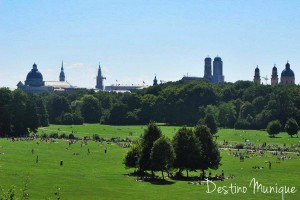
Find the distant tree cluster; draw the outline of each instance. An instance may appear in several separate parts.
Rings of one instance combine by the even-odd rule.
[[[42,98],[38,96],[25,93],[19,90],[11,91],[6,88],[0,88],[0,137],[13,136],[26,136],[30,132],[36,132],[39,126],[48,126],[48,116],[46,108]]]
[[[136,144],[132,146],[125,156],[124,163],[127,168],[133,168],[137,169],[138,173],[142,174],[146,171],[151,171],[153,179],[155,171],[161,171],[164,180],[164,171],[169,174],[169,170],[174,169],[178,169],[178,174],[182,174],[185,169],[186,173],[187,178],[189,170],[195,171],[196,170],[201,170],[203,177],[206,169],[216,169],[219,167],[221,159],[219,150],[211,135],[210,130],[207,126],[199,125],[193,129],[185,127],[180,128],[171,141],[169,139],[162,135],[161,131],[154,122],[150,122],[141,140]]]
[[[16,125],[11,126],[12,121],[12,117],[21,117],[17,115],[13,115],[13,109],[25,104],[15,101],[13,97],[15,93],[20,94],[18,98],[22,97],[29,99],[28,106],[35,107],[39,116],[38,121],[28,120],[32,123],[36,123],[39,126],[45,126],[49,123],[54,124],[68,124],[101,123],[115,125],[147,124],[151,120],[162,122],[172,125],[181,125],[194,126],[197,124],[207,124],[211,130],[213,135],[218,127],[242,129],[266,129],[270,121],[279,120],[281,126],[281,131],[292,130],[284,128],[289,119],[294,119],[299,125],[300,117],[300,87],[296,85],[286,86],[257,85],[249,81],[238,81],[234,83],[219,83],[215,84],[201,80],[185,82],[180,81],[174,82],[170,82],[150,87],[145,89],[130,93],[122,93],[87,90],[74,93],[45,93],[38,95],[25,94],[17,90],[12,92],[7,89],[2,88],[0,92],[1,112],[1,121],[0,132],[3,134],[8,134],[15,131],[12,129],[18,129]],[[29,125],[24,126],[29,128]],[[9,118],[7,112],[9,112]]]

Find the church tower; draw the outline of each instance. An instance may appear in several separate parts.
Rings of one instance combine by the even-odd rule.
[[[107,79],[106,78],[102,76],[101,67],[100,66],[100,62],[99,64],[98,73],[96,85],[96,88],[100,90],[104,90],[103,81],[103,79]]]
[[[258,65],[255,70],[254,83],[259,84],[261,84],[260,73],[260,69],[259,71]]]
[[[61,71],[59,77],[59,81],[61,82],[65,82],[65,75],[63,65],[63,60],[62,62]]]
[[[224,82],[223,69],[223,63],[222,59],[218,56],[214,58],[213,65],[213,71],[212,82],[216,83],[220,82]]]
[[[212,77],[212,68],[211,64],[212,60],[210,57],[206,57],[205,59],[204,74],[204,79],[209,80],[207,81],[211,81]]]
[[[153,81],[153,86],[154,86],[158,85],[156,75],[155,76],[155,77]]]
[[[275,64],[272,70],[271,83],[271,85],[277,85],[278,83],[278,77],[277,68]]]

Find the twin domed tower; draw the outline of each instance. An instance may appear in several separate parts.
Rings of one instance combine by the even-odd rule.
[[[212,66],[211,64],[212,60],[210,57],[206,57],[204,61],[205,62],[204,71],[204,79],[208,80],[215,83],[220,82],[224,82],[223,67],[223,63],[222,59],[218,56],[214,58],[213,65],[213,75],[212,72]]]
[[[283,85],[291,85],[295,84],[295,76],[293,70],[290,69],[290,65],[289,62],[287,62],[284,69],[281,74],[280,84]],[[278,83],[279,78],[278,77],[277,68],[275,64],[272,70],[271,83],[271,85],[277,85]],[[258,65],[255,70],[254,82],[258,84],[262,83],[261,82],[260,73],[260,69],[259,71]]]

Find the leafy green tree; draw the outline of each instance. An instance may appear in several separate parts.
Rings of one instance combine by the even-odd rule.
[[[25,119],[25,125],[29,130],[31,132],[36,133],[39,125],[39,119],[37,111],[36,100],[35,96],[31,94],[30,93],[29,98],[27,98],[25,113],[26,118]]]
[[[275,120],[270,122],[269,121],[267,128],[267,132],[269,133],[270,137],[273,137],[280,132],[281,128],[281,125],[279,120]]]
[[[126,121],[128,109],[127,105],[126,105],[122,103],[118,103],[114,104],[109,114],[107,121],[108,124],[115,124],[113,125],[122,124],[126,124]]]
[[[127,153],[126,153],[123,163],[124,164],[126,168],[138,168],[138,166],[139,168],[138,161],[141,155],[141,151],[142,147],[141,148],[141,143],[137,142],[139,143],[132,145]]]
[[[231,103],[223,103],[219,105],[219,108],[218,121],[221,127],[232,128],[234,127],[234,123],[236,122],[236,113],[234,105]]]
[[[211,134],[213,134],[213,135],[217,133],[218,131],[218,129],[217,124],[213,115],[212,114],[208,114],[208,116],[207,114],[204,120],[205,125],[210,129]]]
[[[37,98],[36,103],[38,119],[39,123],[39,127],[45,127],[49,125],[49,118],[45,104],[42,98],[40,96],[38,97]]]
[[[261,112],[264,108],[266,105],[266,98],[263,97],[263,96],[259,96],[255,98],[252,102],[252,104],[255,108],[256,113],[261,113]]]
[[[151,152],[150,157],[152,164],[152,166],[153,170],[157,171],[160,170],[162,174],[163,180],[164,178],[164,170],[167,170],[171,168],[173,164],[175,157],[175,155],[173,147],[171,143],[168,139],[163,136],[162,136],[154,142]]]
[[[65,113],[62,115],[62,119],[61,120],[62,124],[67,125],[72,125],[73,123],[73,115],[70,113]]]
[[[11,132],[12,136],[15,136],[28,135],[28,129],[27,129],[25,120],[26,118],[26,109],[27,97],[25,93],[23,91],[19,90],[16,90],[12,92],[12,99],[10,103],[11,124]]]
[[[241,106],[240,111],[240,118],[245,119],[246,119],[248,115],[253,116],[251,117],[255,116],[255,108],[251,103],[247,102],[246,102]]]
[[[85,123],[98,123],[100,122],[100,118],[101,114],[100,105],[98,99],[91,95],[84,95],[82,98],[82,100],[81,113]]]
[[[293,136],[293,135],[297,134],[299,129],[299,126],[295,119],[291,118],[289,119],[288,120],[285,125],[285,130],[292,138]]]
[[[141,171],[142,172],[146,170],[151,170],[152,172],[153,177],[154,177],[154,173],[150,157],[151,152],[154,142],[162,136],[162,134],[160,129],[152,120],[148,125],[144,132],[141,143],[142,148],[141,151],[141,155],[138,162],[139,163],[139,167]]]
[[[12,92],[7,88],[0,88],[0,137],[2,137],[10,134],[11,130],[11,115],[9,106],[12,99]]]
[[[199,142],[200,152],[200,158],[197,163],[197,167],[202,170],[203,177],[204,175],[205,170],[209,169],[217,169],[220,165],[221,158],[219,150],[217,145],[213,140],[213,138],[208,127],[203,125],[198,126],[196,126],[194,132],[196,137]]]
[[[77,111],[73,113],[73,124],[78,125],[82,125],[84,121],[80,111]]]
[[[181,127],[177,132],[174,137],[172,141],[175,153],[174,167],[179,169],[179,173],[181,173],[185,168],[186,172],[188,178],[188,171],[197,169],[197,164],[200,157],[200,146],[191,128]]]
[[[70,107],[68,101],[66,97],[56,94],[50,94],[47,101],[47,109],[49,116],[49,121],[50,123],[54,123],[58,122],[55,120],[58,119],[62,114],[70,111]]]

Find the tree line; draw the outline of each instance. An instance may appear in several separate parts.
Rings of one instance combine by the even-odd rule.
[[[49,124],[68,124],[99,123],[115,125],[146,124],[151,120],[159,122],[163,122],[170,125],[182,125],[193,126],[200,122],[207,120],[215,121],[218,127],[242,129],[266,129],[270,121],[279,120],[281,131],[285,130],[285,125],[288,120],[293,120],[299,123],[300,117],[300,88],[298,85],[286,86],[279,85],[275,86],[267,85],[259,85],[249,81],[238,81],[234,83],[219,83],[215,84],[205,81],[197,80],[187,82],[179,81],[166,83],[133,92],[122,93],[87,90],[71,93],[45,93],[37,95],[29,94],[23,92],[19,90],[11,91],[6,88],[0,88],[0,135],[5,135],[26,134],[30,131],[34,131],[40,126],[46,126]]]
[[[210,169],[217,169],[220,165],[221,157],[217,145],[213,140],[210,130],[206,125],[197,125],[194,129],[185,127],[180,128],[175,135],[172,140],[171,140],[163,135],[159,127],[155,123],[150,122],[145,130],[144,134],[141,139],[136,144],[131,146],[124,159],[124,165],[128,168],[135,168],[138,175],[143,176],[146,171],[150,171],[153,179],[155,176],[154,171],[161,171],[164,180],[164,172],[167,172],[169,177],[170,170],[177,169],[176,177],[181,177],[184,170],[186,171],[186,176],[189,176],[188,172],[193,171],[200,170],[202,179],[205,177],[205,170]]]

